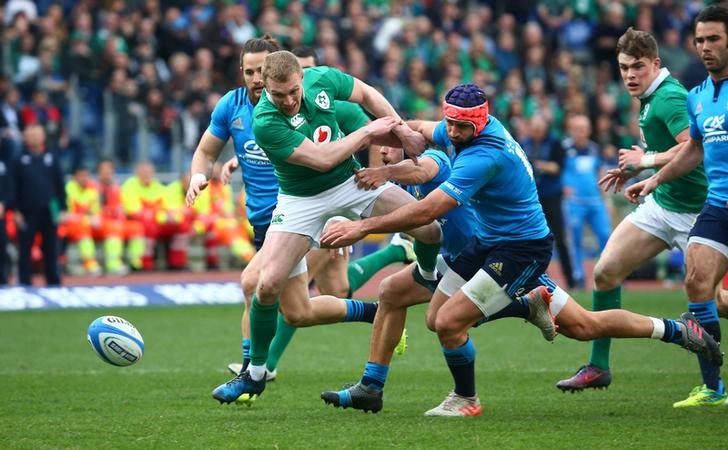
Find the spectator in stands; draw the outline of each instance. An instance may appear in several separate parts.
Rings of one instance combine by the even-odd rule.
[[[20,154],[23,146],[22,141],[21,124],[19,112],[20,104],[20,93],[15,87],[10,87],[3,95],[2,103],[0,103],[0,160],[8,164],[15,160]]]
[[[25,148],[23,152],[16,162],[13,169],[14,189],[14,199],[11,203],[19,236],[18,252],[19,256],[19,284],[30,285],[32,272],[31,261],[31,250],[38,231],[42,240],[43,266],[47,285],[61,285],[61,277],[58,265],[59,248],[58,235],[58,223],[66,204],[63,176],[57,157],[46,149],[46,138],[44,128],[38,124],[31,124],[25,128],[23,135]]]
[[[561,174],[564,162],[564,151],[557,137],[550,130],[550,124],[543,115],[537,114],[529,118],[529,135],[523,142],[522,146],[528,157],[533,168],[539,200],[543,208],[547,223],[553,234],[561,265],[562,272],[570,289],[575,287],[569,246],[566,233],[562,205],[563,194],[562,189]]]
[[[14,184],[12,179],[10,169],[5,161],[0,158],[0,286],[6,285],[8,281],[8,276],[9,268],[6,263],[8,258],[7,251],[8,238],[6,226],[6,210],[10,202],[14,195]]]
[[[564,195],[567,205],[567,213],[573,246],[574,264],[574,281],[577,286],[583,288],[585,283],[583,239],[584,225],[588,224],[597,241],[599,253],[604,248],[611,232],[611,226],[606,204],[598,184],[600,170],[602,166],[602,156],[601,151],[597,144],[589,139],[592,127],[588,117],[580,113],[569,118],[567,125],[567,137],[562,143],[565,153],[565,158],[563,175]]]

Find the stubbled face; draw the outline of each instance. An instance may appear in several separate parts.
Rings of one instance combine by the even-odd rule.
[[[695,32],[695,43],[698,56],[700,57],[707,71],[712,75],[724,76],[728,68],[728,36],[726,32],[725,25],[721,22],[697,22]]]
[[[257,104],[262,94],[264,86],[261,72],[264,59],[269,52],[263,51],[264,52],[252,53],[247,53],[243,55],[243,63],[241,67],[245,85],[247,87],[250,99],[253,105]]]
[[[266,79],[266,88],[274,105],[283,113],[288,116],[293,116],[299,112],[300,108],[303,90],[302,88],[303,78],[303,73],[298,74],[294,74],[287,80],[283,82],[278,82],[271,79]]]
[[[458,121],[450,119],[446,119],[446,130],[449,138],[454,145],[467,145],[474,137],[475,131],[473,125],[468,122]]]
[[[382,161],[385,165],[396,164],[403,160],[403,150],[400,148],[396,148],[385,146],[380,147],[380,154],[382,158]]]
[[[620,53],[617,58],[621,76],[625,86],[630,96],[634,97],[638,97],[645,93],[645,92],[658,75],[661,62],[659,58],[652,60],[646,56],[638,58],[628,55],[624,53]]]

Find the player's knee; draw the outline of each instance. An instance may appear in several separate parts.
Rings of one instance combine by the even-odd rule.
[[[282,290],[280,283],[276,283],[272,281],[265,279],[260,279],[255,292],[260,302],[260,300],[264,301],[268,299],[275,299],[279,297]]]
[[[396,306],[399,302],[402,292],[398,285],[393,281],[393,277],[389,276],[384,279],[379,285],[378,294],[380,305],[389,306]]]
[[[425,319],[426,323],[426,327],[432,332],[436,332],[436,320],[437,316],[436,311],[430,311],[428,308]]]
[[[439,335],[437,336],[442,340],[440,341],[450,339],[459,334],[461,330],[456,321],[452,320],[447,313],[440,312],[434,320],[434,324],[435,332]]]
[[[688,270],[685,280],[685,287],[689,300],[693,301],[698,300],[704,300],[712,297],[715,289],[707,275],[701,272],[694,270]]]
[[[617,264],[613,264],[608,261],[602,262],[600,259],[597,263],[594,269],[594,280],[596,289],[601,290],[607,290],[612,289],[620,285],[623,280],[619,279],[621,278]]]

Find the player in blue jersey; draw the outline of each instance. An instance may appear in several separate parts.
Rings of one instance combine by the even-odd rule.
[[[686,262],[686,288],[690,309],[706,330],[717,341],[721,341],[721,333],[718,310],[727,308],[725,296],[716,288],[728,270],[728,157],[728,126],[726,122],[726,106],[728,102],[728,88],[722,87],[728,77],[728,7],[717,5],[705,7],[695,18],[694,40],[698,54],[709,74],[705,81],[691,90],[688,95],[688,109],[690,137],[674,159],[653,176],[629,188],[625,194],[633,203],[637,203],[660,185],[694,169],[703,161],[708,184],[708,194],[705,205],[698,217],[690,233]],[[674,407],[709,406],[723,405],[728,398],[718,365],[699,357],[703,385],[693,389],[687,399],[675,403]]]
[[[651,318],[622,310],[591,312],[585,310],[542,274],[550,260],[551,240],[536,194],[531,168],[519,146],[497,120],[489,115],[485,93],[473,84],[456,86],[447,94],[444,108],[446,120],[439,122],[410,122],[411,127],[420,131],[431,142],[448,150],[452,165],[449,177],[438,186],[430,186],[429,194],[415,204],[405,206],[386,216],[333,225],[322,237],[322,242],[332,245],[347,245],[370,233],[408,229],[458,211],[471,211],[471,238],[463,249],[449,249],[453,254],[431,301],[427,316],[428,326],[438,333],[446,360],[455,380],[455,389],[440,405],[425,414],[432,416],[469,416],[483,413],[475,391],[474,372],[475,349],[467,334],[471,325],[507,317],[522,317],[539,327],[547,340],[554,340],[555,328],[551,314],[558,315],[563,334],[578,339],[593,339],[597,337],[650,337],[677,344],[716,360],[721,358],[717,344],[710,339],[702,339],[698,325],[689,314],[677,320]],[[373,330],[369,360],[360,383],[341,391],[323,392],[322,397],[326,403],[376,412],[382,408],[382,391],[397,333],[403,326],[407,305],[426,301],[433,289],[426,283],[417,282],[431,289],[423,290],[414,283],[417,279],[409,268],[382,285],[380,305]],[[464,229],[444,236],[457,240]],[[542,285],[554,292],[554,301]],[[365,183],[377,177],[362,178]],[[425,166],[418,173],[428,173]],[[444,220],[443,230],[450,221]]]

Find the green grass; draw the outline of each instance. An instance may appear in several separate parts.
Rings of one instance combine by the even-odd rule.
[[[422,412],[439,403],[453,385],[434,336],[424,328],[424,307],[414,308],[409,315],[410,347],[405,355],[394,359],[386,389],[384,410],[375,415],[323,406],[318,393],[358,379],[367,356],[370,327],[358,323],[300,329],[279,367],[279,378],[252,407],[219,404],[209,396],[212,389],[229,378],[225,366],[239,357],[239,306],[202,306],[196,307],[37,311],[0,314],[0,448],[499,448],[724,448],[728,407],[710,411],[674,410],[671,403],[682,398],[700,381],[695,357],[675,346],[649,340],[624,340],[613,343],[614,384],[608,390],[569,395],[554,388],[555,381],[570,374],[589,357],[590,345],[559,337],[553,345],[543,341],[537,329],[513,318],[487,325],[472,332],[478,352],[476,364],[478,389],[485,408],[484,417],[461,419],[424,418]],[[144,336],[147,350],[140,364],[121,369],[105,364],[92,352],[85,338],[85,329],[93,319],[102,314],[117,314],[133,322]],[[686,306],[680,291],[628,294],[624,307],[661,316],[676,317]]]

